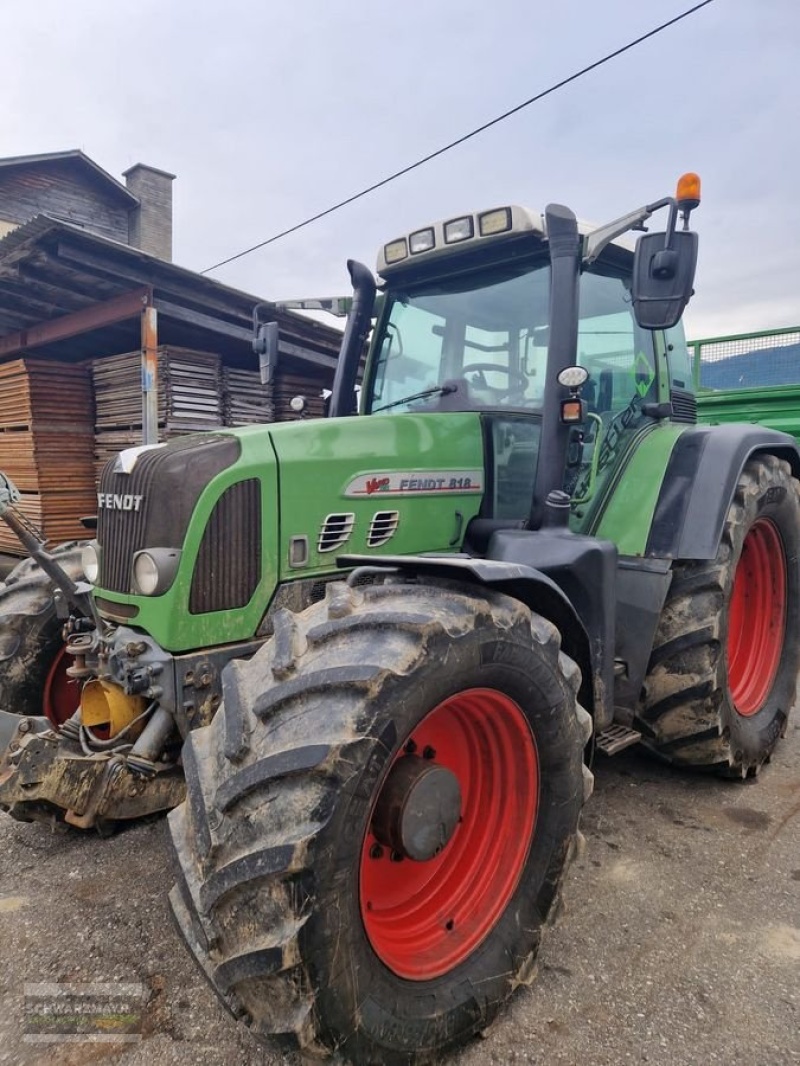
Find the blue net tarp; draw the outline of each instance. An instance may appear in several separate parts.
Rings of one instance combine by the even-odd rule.
[[[784,385],[800,384],[800,331],[784,334],[755,337],[743,337],[725,341],[708,341],[698,345],[700,354],[700,386],[704,388],[721,389],[754,388]]]

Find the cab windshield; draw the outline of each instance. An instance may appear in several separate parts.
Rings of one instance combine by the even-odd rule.
[[[511,265],[494,265],[446,280],[430,281],[387,293],[363,400],[366,414],[472,410],[492,412],[485,429],[490,436],[495,496],[489,511],[497,518],[524,518],[529,508],[538,459],[549,340],[550,270],[548,259],[541,256]],[[574,499],[573,525],[582,530],[592,521],[591,499],[597,501],[632,438],[652,419],[649,406],[659,399],[653,333],[638,326],[633,313],[629,280],[624,271],[606,268],[601,262],[581,274],[575,361],[590,372],[582,391],[587,419],[575,428],[566,459],[564,487]]]
[[[371,413],[440,409],[461,410],[503,407],[540,410],[544,388],[550,272],[547,260],[540,257],[535,263],[475,272],[469,275],[390,295],[377,358],[368,391],[366,410]]]

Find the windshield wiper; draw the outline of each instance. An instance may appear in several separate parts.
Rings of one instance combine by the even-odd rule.
[[[424,399],[433,396],[450,394],[457,391],[457,385],[453,384],[448,384],[437,386],[415,393],[381,406],[372,409],[371,413],[375,413],[418,400]]]

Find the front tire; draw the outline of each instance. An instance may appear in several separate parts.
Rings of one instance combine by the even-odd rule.
[[[543,924],[553,911],[591,777],[581,764],[590,718],[576,703],[580,671],[561,653],[556,628],[514,600],[489,592],[446,586],[393,584],[356,591],[340,583],[329,588],[327,600],[296,617],[279,611],[274,638],[249,662],[234,662],[225,672],[223,707],[210,726],[192,733],[186,743],[187,802],[169,816],[181,877],[170,898],[182,933],[223,1001],[260,1034],[291,1036],[300,1046],[341,1050],[357,1063],[419,1063],[432,1061],[486,1027],[516,986],[532,979]],[[438,844],[416,830],[406,839],[392,813],[400,808],[426,819],[427,803],[440,804],[426,828],[442,829]],[[429,797],[419,785],[429,768],[437,774],[444,791]],[[460,817],[452,818],[453,779],[460,789]]]
[[[53,582],[32,558],[20,562],[0,585],[0,709],[26,716],[46,716],[54,726],[59,726],[74,713],[80,700],[76,683],[65,674],[72,661],[65,651],[62,636],[62,622],[57,618]],[[74,543],[58,546],[52,554],[73,580],[82,580],[81,545]]]
[[[769,454],[750,459],[742,471],[715,560],[674,564],[672,583],[658,629],[646,679],[638,723],[645,745],[674,764],[715,770],[725,776],[745,777],[758,771],[785,732],[789,713],[795,702],[800,661],[800,490],[787,463]]]

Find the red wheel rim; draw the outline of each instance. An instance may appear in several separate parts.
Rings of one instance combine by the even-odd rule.
[[[435,762],[456,774],[461,791],[461,820],[441,853],[422,863],[406,858],[395,862],[368,829],[362,848],[360,868],[360,904],[363,923],[371,945],[384,964],[401,978],[424,981],[440,976],[464,961],[486,937],[503,913],[520,880],[532,840],[537,813],[539,790],[538,752],[529,726],[518,704],[498,691],[483,688],[466,690],[445,700],[426,716],[409,737],[417,753],[431,753]]]
[[[729,612],[729,627],[727,649],[729,690],[737,712],[744,717],[750,717],[761,709],[773,685],[783,648],[786,622],[786,562],[782,540],[775,525],[769,519],[758,519],[747,533],[736,571]]]
[[[68,676],[66,671],[71,662],[71,658],[63,647],[58,651],[49,671],[45,682],[43,696],[43,710],[45,715],[54,727],[59,727],[73,715],[78,706],[78,698],[76,682]]]

